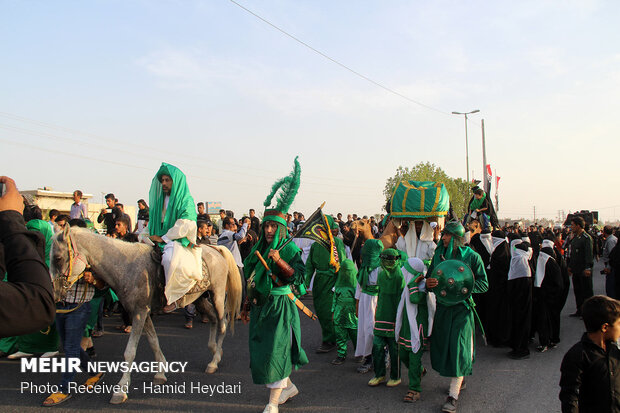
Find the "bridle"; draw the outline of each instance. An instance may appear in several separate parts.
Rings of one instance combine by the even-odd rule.
[[[85,258],[78,250],[74,240],[70,236],[68,232],[66,234],[66,241],[69,258],[68,268],[66,272],[60,272],[60,277],[62,284],[62,288],[67,290],[73,286],[79,279],[83,277],[85,271],[89,270],[90,266]],[[76,310],[83,305],[89,288],[89,284],[86,284],[81,298],[80,298],[78,306],[68,310],[60,309],[56,309],[56,313],[65,314]],[[82,262],[84,264],[84,268],[71,283],[69,279],[73,273],[74,263]]]

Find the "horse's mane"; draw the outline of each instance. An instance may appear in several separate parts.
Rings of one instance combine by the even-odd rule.
[[[75,227],[70,227],[70,235],[75,235],[81,238],[92,239],[109,244],[110,246],[123,251],[131,250],[135,250],[138,252],[145,252],[149,251],[153,248],[146,244],[138,242],[135,243],[124,241],[120,239],[113,238],[102,235],[85,228]],[[54,236],[55,242],[64,242],[64,232],[61,231]]]

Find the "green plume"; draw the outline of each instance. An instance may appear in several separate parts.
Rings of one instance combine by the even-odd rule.
[[[300,184],[301,168],[297,156],[294,161],[294,169],[289,175],[276,181],[273,185],[270,193],[265,200],[263,205],[268,208],[271,204],[273,198],[278,190],[278,189],[282,189],[278,196],[275,209],[283,213],[287,213],[297,194]]]

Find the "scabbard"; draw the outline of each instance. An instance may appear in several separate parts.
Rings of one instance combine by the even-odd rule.
[[[287,295],[303,313],[313,320],[317,320],[317,316],[307,307],[292,293],[287,294]]]

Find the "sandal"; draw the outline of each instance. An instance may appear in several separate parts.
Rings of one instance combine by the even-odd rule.
[[[117,330],[124,331],[127,326],[125,325],[119,325],[121,326],[116,326],[115,329]]]
[[[42,404],[42,406],[48,407],[60,404],[72,397],[72,395],[68,393],[56,392],[48,396]]]
[[[411,390],[409,390],[403,400],[405,402],[412,403],[419,400],[421,396],[419,392]]]
[[[99,382],[103,377],[105,373],[101,372],[102,373],[99,373],[94,376],[92,376],[85,381],[84,385],[86,386],[87,390],[92,390],[95,384]]]

